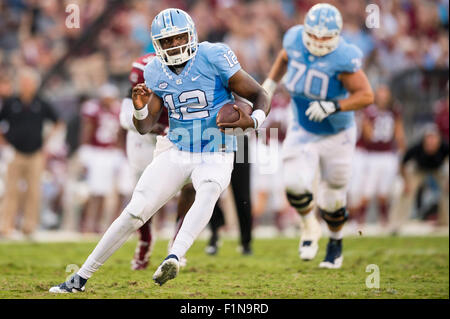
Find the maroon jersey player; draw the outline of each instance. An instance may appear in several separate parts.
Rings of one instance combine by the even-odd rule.
[[[143,74],[144,68],[154,57],[155,59],[155,53],[149,53],[140,57],[134,61],[132,65],[132,69],[129,76],[129,80],[131,85],[128,96],[131,100],[131,91],[136,85],[140,83],[144,83],[144,78]],[[168,113],[166,108],[164,108],[160,116],[156,130],[156,132],[154,128],[154,133],[163,134],[166,128],[168,128]]]
[[[120,127],[119,119],[120,105],[118,99],[118,89],[114,86],[110,84],[105,84],[98,90],[99,98],[86,101],[82,106],[81,110],[82,114],[82,128],[81,145],[79,155],[81,164],[86,168],[87,176],[87,184],[89,192],[89,198],[81,218],[81,231],[86,232],[102,232],[101,225],[103,207],[105,196],[112,192],[115,180],[115,174],[123,159],[123,151],[121,150]]]
[[[364,115],[362,133],[365,148],[367,152],[366,163],[366,178],[363,190],[363,202],[359,214],[359,222],[363,223],[367,205],[372,198],[376,197],[382,224],[386,226],[387,222],[390,196],[393,191],[393,186],[398,173],[399,152],[403,152],[405,147],[405,140],[403,122],[398,107],[396,107],[389,89],[386,85],[380,85],[375,92],[375,103],[371,105],[365,110]]]
[[[350,215],[351,219],[357,219],[359,213],[363,198],[363,194],[362,190],[365,183],[366,169],[366,159],[367,153],[362,132],[363,128],[364,113],[363,109],[355,112],[355,121],[357,129],[357,139],[354,153],[353,158],[352,171],[352,175],[349,188],[348,197],[348,208]]]

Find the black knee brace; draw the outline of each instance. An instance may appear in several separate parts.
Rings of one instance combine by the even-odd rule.
[[[289,202],[293,207],[299,211],[305,210],[309,208],[309,206],[313,200],[313,195],[310,193],[308,193],[297,195],[292,194],[288,192],[286,192],[287,198]]]
[[[329,226],[333,227],[337,227],[342,225],[347,221],[348,217],[348,212],[345,206],[333,212],[329,212],[319,208],[319,211],[321,216],[326,222]]]

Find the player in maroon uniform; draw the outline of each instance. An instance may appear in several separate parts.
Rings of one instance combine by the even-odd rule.
[[[388,220],[389,200],[393,190],[393,186],[398,173],[399,152],[403,154],[405,147],[405,138],[402,118],[392,98],[389,88],[385,85],[380,85],[375,92],[375,103],[366,108],[363,119],[362,136],[367,153],[366,162],[366,179],[363,191],[363,199],[357,219],[360,224],[364,223],[366,209],[368,204],[375,195],[376,197],[382,225],[386,227]]]
[[[163,111],[159,119],[152,132],[143,136],[137,132],[132,120],[134,107],[131,98],[131,90],[138,84],[144,82],[143,72],[145,65],[155,57],[155,53],[149,53],[139,58],[133,63],[129,78],[131,84],[131,88],[128,95],[122,102],[120,118],[120,122],[123,128],[127,130],[127,139],[126,146],[128,161],[133,177],[133,182],[129,190],[130,196],[139,177],[147,166],[153,160],[153,153],[156,145],[157,135],[165,135],[168,124],[168,116],[167,109],[163,107]],[[132,270],[141,270],[147,268],[152,248],[152,242],[151,218],[139,230],[139,239],[132,262]],[[174,238],[181,226],[184,216],[192,204],[195,196],[195,191],[190,183],[182,189],[177,208],[177,223]],[[180,263],[182,266],[186,259],[181,259]]]
[[[350,218],[354,221],[358,219],[359,213],[361,208],[362,200],[362,192],[363,186],[365,182],[366,170],[366,162],[367,152],[365,146],[362,132],[363,126],[364,114],[364,110],[355,112],[355,121],[357,128],[357,140],[353,157],[352,175],[349,188],[348,197],[348,207]]]
[[[123,152],[120,145],[121,139],[119,138],[120,130],[119,116],[120,106],[118,99],[119,92],[116,87],[110,84],[106,84],[99,88],[99,99],[92,99],[87,101],[83,104],[81,109],[82,115],[81,146],[79,152],[80,163],[86,168],[87,176],[87,183],[89,191],[89,198],[85,208],[81,217],[81,232],[89,232],[93,231],[99,233],[102,231],[101,224],[105,196],[111,192],[114,185],[114,177],[123,158]],[[93,227],[91,219],[94,218]]]
[[[448,144],[449,144],[449,88],[449,84],[447,81],[446,93],[444,97],[436,102],[433,109],[434,111],[434,121],[438,128],[441,135],[442,140]]]

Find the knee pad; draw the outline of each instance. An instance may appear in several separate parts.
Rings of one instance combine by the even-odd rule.
[[[347,207],[343,207],[333,212],[326,211],[320,208],[319,209],[320,214],[321,216],[326,222],[329,226],[334,227],[338,227],[342,225],[347,221],[348,217],[348,212],[346,208]]]
[[[153,215],[161,206],[157,205],[158,199],[158,195],[153,193],[145,192],[141,190],[135,189],[135,190],[130,201],[124,210],[124,214],[126,212],[135,218],[142,221],[144,223],[153,216]],[[158,203],[161,204],[161,202]]]
[[[132,229],[136,230],[143,226],[144,225],[146,221],[140,216],[138,216],[134,215],[126,210],[125,209],[114,222],[119,224],[125,229]]]
[[[334,187],[330,186],[327,182],[322,182],[319,186],[317,196],[317,201],[318,207],[326,211],[331,212],[335,211],[342,207],[346,207],[347,203],[347,192],[346,187]]]
[[[292,206],[300,213],[306,212],[310,210],[313,204],[313,194],[309,193],[299,194],[300,195],[295,195],[289,192],[286,192],[287,198],[291,206]]]
[[[140,191],[135,189],[135,190],[130,201],[124,210],[133,216],[138,216],[142,218],[142,215],[144,211],[146,205],[148,201],[146,198],[144,193]]]
[[[303,180],[300,178],[294,179],[292,178],[288,181],[285,177],[284,182],[284,187],[287,194],[294,194],[298,196],[297,194],[312,194],[313,191],[311,186],[309,185],[313,185],[313,181],[309,184],[308,184]]]
[[[197,190],[196,191],[197,195],[199,193],[206,194],[211,197],[214,197],[219,198],[220,194],[222,193],[222,189],[220,184],[218,182],[214,181],[206,181],[199,185]]]

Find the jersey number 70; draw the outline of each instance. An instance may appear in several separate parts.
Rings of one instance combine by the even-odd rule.
[[[328,92],[329,76],[323,72],[310,68],[308,71],[306,65],[297,61],[293,60],[290,64],[290,68],[291,67],[297,71],[291,72],[292,76],[286,80],[286,88],[290,91],[296,93],[303,93],[307,96],[314,99],[326,99],[327,93]],[[296,92],[295,90],[297,84],[307,69],[304,85],[303,92]],[[315,93],[312,92],[312,83],[314,78],[320,79],[320,89],[314,89]]]

